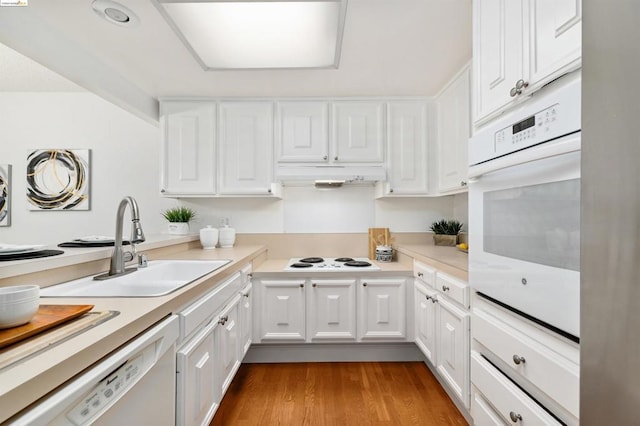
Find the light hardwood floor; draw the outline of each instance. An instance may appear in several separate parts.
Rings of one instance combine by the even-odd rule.
[[[380,362],[362,363],[345,363],[243,364],[229,388],[210,426],[253,425],[395,425],[467,425],[466,421],[426,366],[420,362]]]

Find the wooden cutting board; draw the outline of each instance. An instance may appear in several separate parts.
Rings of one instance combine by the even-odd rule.
[[[91,310],[95,305],[40,305],[37,312],[30,322],[21,326],[0,330],[0,348],[7,346],[25,339],[64,322],[71,320]]]
[[[369,259],[375,259],[375,250],[377,245],[387,245],[391,244],[389,228],[369,228],[368,232],[369,240]]]

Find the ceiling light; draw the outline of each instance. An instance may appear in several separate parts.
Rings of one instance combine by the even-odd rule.
[[[113,1],[107,0],[94,0],[92,3],[92,7],[96,14],[100,17],[111,23],[121,26],[133,26],[139,23],[139,19],[135,13],[125,6]]]
[[[347,0],[283,0],[279,1],[239,0],[234,1],[224,0],[154,0],[155,5],[173,29],[205,70],[228,69],[311,68],[338,68]]]

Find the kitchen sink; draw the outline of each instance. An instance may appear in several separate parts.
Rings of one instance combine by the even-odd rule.
[[[166,295],[231,262],[230,260],[215,260],[211,261],[199,260],[157,260],[148,262],[148,266],[128,274],[102,281],[94,280],[92,276],[87,277],[51,286],[40,290],[40,297],[156,297]]]

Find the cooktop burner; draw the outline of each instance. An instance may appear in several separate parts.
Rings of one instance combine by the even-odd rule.
[[[356,267],[367,267],[372,266],[372,264],[366,261],[361,261],[351,260],[353,261],[348,261],[344,263],[345,266]]]
[[[317,272],[348,272],[349,270],[368,271],[377,271],[381,269],[368,258],[352,258],[348,257],[334,258],[329,258],[310,257],[306,258],[291,258],[284,270],[287,271],[299,271],[303,269],[306,271]]]
[[[300,262],[309,263],[311,264],[316,263],[320,263],[324,262],[324,259],[319,257],[309,257],[307,258],[303,258],[298,261]]]
[[[314,264],[305,262],[306,263],[297,262],[292,264],[291,263],[290,267],[295,268],[304,268],[313,267],[313,265]]]

